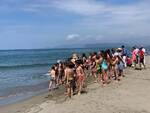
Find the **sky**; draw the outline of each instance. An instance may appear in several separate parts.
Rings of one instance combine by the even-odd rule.
[[[73,44],[105,43],[107,42],[111,43],[115,42],[124,43],[137,44],[135,43],[144,44],[150,44],[150,6],[150,0],[0,0],[0,49],[26,49],[47,48],[56,47],[60,45]]]

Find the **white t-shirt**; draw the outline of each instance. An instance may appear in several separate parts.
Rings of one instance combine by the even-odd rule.
[[[135,50],[135,54],[138,54],[139,50],[137,47]]]
[[[146,51],[144,47],[142,50],[145,54]]]

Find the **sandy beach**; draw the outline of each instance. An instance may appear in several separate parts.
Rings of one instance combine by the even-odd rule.
[[[150,0],[0,0],[0,40],[0,113],[150,113],[150,30]]]
[[[71,99],[66,99],[64,95],[58,97],[52,98],[51,98],[49,93],[48,92],[44,94],[34,97],[23,102],[20,102],[12,105],[1,107],[0,108],[1,113],[150,113],[150,93],[149,95],[150,89],[150,75],[149,77],[150,69],[150,56],[146,56],[147,64],[147,69],[139,70],[135,70],[131,68],[127,68],[125,71],[125,77],[119,82],[113,82],[109,84],[104,87],[101,85],[97,83],[93,83],[87,86],[87,93],[83,94],[79,96],[75,96]],[[55,95],[55,92],[53,92],[53,95]],[[60,93],[63,94],[63,92]]]

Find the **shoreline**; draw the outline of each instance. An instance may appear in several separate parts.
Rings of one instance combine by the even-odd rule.
[[[35,85],[19,86],[12,88],[4,89],[9,91],[7,92],[5,92],[5,97],[3,93],[3,96],[0,96],[0,106],[5,106],[6,104],[6,106],[11,104],[26,100],[27,99],[32,97],[37,96],[47,91],[46,85],[47,87],[49,83],[49,81],[46,81]]]
[[[51,101],[56,101],[56,102],[60,100],[63,102],[63,100],[65,103],[66,99],[66,95],[64,94],[65,92],[65,88],[64,86],[60,86],[59,88],[54,90],[50,92],[49,93],[48,88],[47,86],[47,90],[46,90],[42,92],[26,98],[20,100],[9,104],[4,105],[0,105],[0,110],[4,113],[21,113],[25,111],[26,109],[30,109],[35,106],[44,103],[42,102]],[[90,85],[94,83],[93,77],[88,77],[87,82],[87,83],[85,84]],[[62,99],[64,98],[64,100]]]
[[[84,94],[80,96],[75,96],[71,99],[65,99],[64,90],[65,89],[61,88],[53,92],[54,97],[53,95],[52,97],[49,92],[46,92],[37,96],[32,97],[24,101],[13,104],[6,106],[1,106],[0,108],[2,113],[49,113],[47,112],[52,113],[48,110],[52,109],[56,109],[52,112],[55,113],[69,113],[68,109],[70,108],[71,112],[73,110],[77,113],[81,113],[82,111],[91,112],[90,108],[94,110],[95,113],[100,111],[102,112],[109,113],[113,112],[128,113],[150,113],[150,108],[148,107],[150,102],[147,98],[150,98],[150,94],[145,93],[150,91],[150,76],[148,76],[150,72],[150,56],[146,56],[147,62],[147,69],[145,70],[135,70],[132,68],[128,68],[124,71],[126,76],[121,81],[117,83],[114,81],[104,87],[97,83],[92,83],[88,84],[87,94]],[[77,104],[79,108],[73,109]],[[89,104],[89,109],[86,105],[86,103]],[[65,106],[67,108],[62,108]]]

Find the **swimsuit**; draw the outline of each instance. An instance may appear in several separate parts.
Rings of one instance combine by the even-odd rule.
[[[69,86],[71,88],[73,88],[74,84],[74,80],[72,79],[73,80],[68,80]]]
[[[97,65],[97,71],[98,75],[100,73],[102,73],[102,66],[101,65]]]
[[[104,61],[103,59],[102,65],[102,69],[107,70],[108,70],[108,66],[105,59]]]
[[[79,75],[78,78],[79,81],[83,81],[84,80],[84,76],[83,75]]]
[[[84,80],[84,74],[78,74],[76,77],[77,80],[81,82],[82,81]]]

